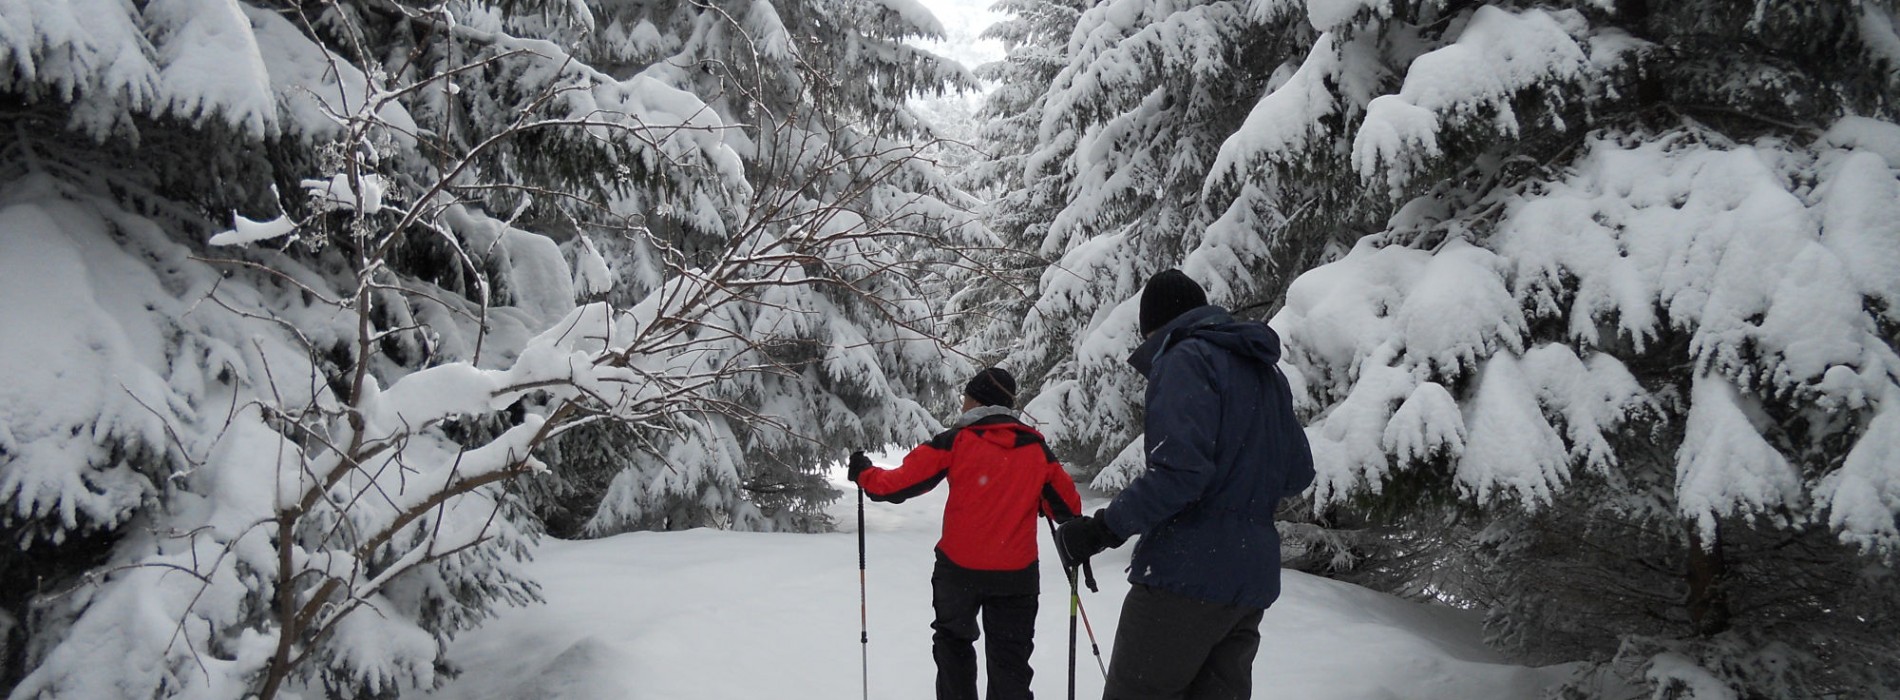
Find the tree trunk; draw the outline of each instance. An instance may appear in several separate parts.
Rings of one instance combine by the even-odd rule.
[[[1721,531],[1718,526],[1711,541],[1704,541],[1699,527],[1692,523],[1689,527],[1687,573],[1688,591],[1686,603],[1690,624],[1695,633],[1701,636],[1710,636],[1728,630],[1731,616],[1726,586],[1728,572],[1723,554]]]
[[[24,675],[25,637],[24,627],[15,616],[5,609],[0,609],[0,688],[13,688]]]

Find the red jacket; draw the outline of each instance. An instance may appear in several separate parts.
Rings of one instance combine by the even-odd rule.
[[[938,550],[953,563],[967,569],[990,571],[1021,570],[1037,561],[1036,523],[1038,511],[1062,521],[1079,513],[1081,506],[1075,484],[1055,459],[1039,433],[1010,416],[998,414],[944,432],[909,452],[897,469],[870,468],[861,474],[858,482],[873,500],[897,502],[925,493],[947,478],[950,488]]]

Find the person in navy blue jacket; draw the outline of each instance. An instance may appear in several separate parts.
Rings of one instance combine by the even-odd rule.
[[[1128,576],[1132,586],[1124,604],[1109,666],[1104,700],[1249,698],[1251,694],[1251,668],[1260,642],[1259,623],[1280,592],[1280,553],[1273,517],[1280,499],[1302,492],[1315,478],[1309,444],[1294,412],[1289,384],[1276,365],[1281,355],[1278,335],[1263,323],[1236,320],[1223,308],[1208,304],[1203,289],[1177,269],[1150,277],[1140,299],[1140,329],[1145,339],[1128,361],[1147,378],[1145,433],[1146,470],[1096,515],[1079,517],[1060,526],[1055,539],[1066,566],[1076,564],[1139,533]]]

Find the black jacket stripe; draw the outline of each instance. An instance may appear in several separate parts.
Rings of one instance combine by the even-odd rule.
[[[947,452],[951,450],[954,444],[955,438],[962,428],[954,428],[942,432],[933,437],[930,441],[926,443],[930,447]]]
[[[867,490],[867,494],[872,500],[880,502],[900,503],[911,498],[927,493],[938,485],[947,477],[948,469],[947,468],[911,486],[882,495],[872,493]]]
[[[1042,490],[1042,497],[1053,518],[1059,523],[1065,522],[1080,515],[1071,509],[1052,484],[1045,483]]]

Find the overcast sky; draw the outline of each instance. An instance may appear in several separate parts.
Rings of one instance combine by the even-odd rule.
[[[1000,42],[993,40],[979,40],[977,35],[1002,17],[987,10],[996,0],[915,0],[938,18],[945,30],[945,41],[922,43],[923,48],[961,63],[969,69],[1004,58],[1004,50]],[[972,138],[976,128],[974,117],[984,99],[981,92],[925,97],[914,98],[912,104],[921,112],[921,116],[935,123],[941,135],[964,140]]]
[[[956,60],[973,69],[983,63],[1002,59],[1003,46],[995,40],[978,40],[977,36],[986,28],[1000,18],[987,9],[996,0],[917,0],[938,18],[945,28],[947,40],[926,45],[929,50]]]

